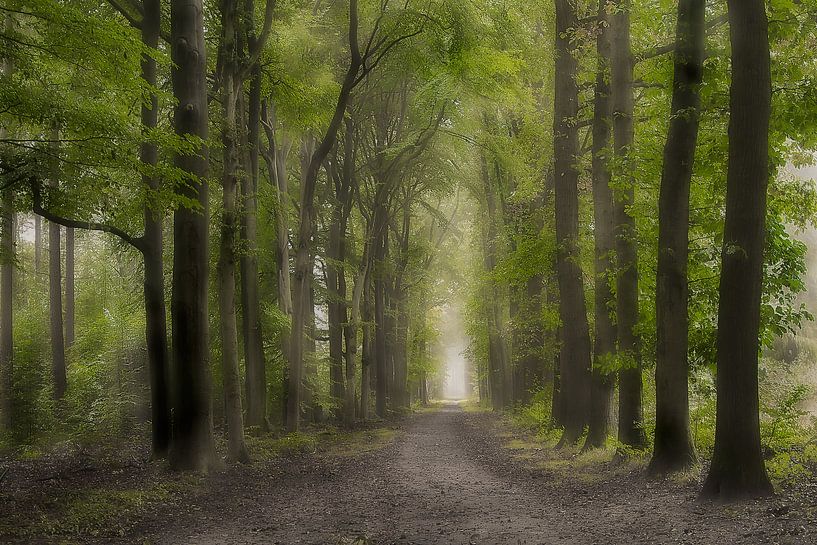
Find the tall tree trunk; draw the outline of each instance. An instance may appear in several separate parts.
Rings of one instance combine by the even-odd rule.
[[[315,305],[315,284],[314,273],[310,272],[310,277],[308,289],[308,304],[306,310],[306,330],[304,354],[304,372],[302,404],[305,410],[305,419],[310,422],[319,422],[322,416],[321,407],[318,403],[317,389],[319,386],[316,337],[318,333],[317,329]],[[311,257],[310,271],[314,271],[315,259],[314,253]]]
[[[39,279],[42,272],[42,249],[43,245],[42,238],[42,218],[38,215],[34,215],[34,266],[35,278]]]
[[[259,171],[261,102],[261,91],[262,77],[260,65],[256,63],[252,69],[247,116],[248,176],[243,179],[241,185],[241,193],[243,204],[241,219],[241,236],[244,248],[240,258],[242,310],[242,326],[245,362],[245,382],[247,405],[247,425],[257,427],[262,430],[270,429],[267,417],[267,384],[259,294],[257,250],[257,202]],[[256,37],[250,37],[250,53],[258,47]]]
[[[587,317],[578,238],[578,171],[576,166],[578,154],[578,137],[575,122],[578,112],[576,44],[571,41],[572,31],[578,24],[574,0],[556,0],[556,56],[554,112],[555,184],[557,254],[557,273],[560,296],[559,303],[562,331],[560,351],[560,380],[561,418],[565,427],[559,446],[575,443],[582,433],[587,420],[589,403],[589,384],[591,363],[589,329]]]
[[[65,317],[65,342],[66,348],[70,348],[74,344],[75,336],[75,233],[73,228],[67,227],[65,235]]]
[[[592,162],[593,194],[595,234],[595,297],[594,301],[595,323],[595,334],[588,433],[584,450],[605,446],[609,430],[610,414],[614,384],[614,375],[610,370],[610,363],[615,354],[617,333],[611,314],[614,309],[614,295],[609,281],[614,272],[612,259],[615,246],[612,192],[610,186],[609,151],[612,115],[609,78],[610,42],[606,2],[599,2],[597,41],[598,63],[594,95]]]
[[[696,458],[690,430],[688,383],[688,287],[689,201],[700,115],[700,89],[702,81],[705,34],[705,0],[681,0],[679,4],[675,48],[673,91],[669,131],[665,147],[659,199],[659,222],[658,265],[656,285],[656,319],[657,333],[655,378],[656,382],[656,422],[653,455],[650,464],[650,472],[661,473],[684,470],[692,465]],[[635,430],[625,428],[620,431],[620,439],[623,443]]]
[[[0,431],[10,431],[13,423],[13,333],[14,273],[16,254],[16,244],[14,194],[12,188],[6,187],[0,195]],[[12,72],[13,66],[10,60],[3,58],[0,62],[0,74],[7,76]],[[13,19],[7,15],[3,25],[7,31],[12,29]],[[5,126],[0,126],[0,140],[7,138],[8,132]]]
[[[379,221],[375,220],[375,263],[373,283],[374,297],[374,320],[375,324],[374,339],[374,351],[376,382],[376,416],[383,418],[386,413],[388,390],[390,379],[388,375],[389,367],[387,360],[389,355],[387,351],[388,347],[387,336],[386,281],[385,274],[388,236],[385,206],[377,210],[375,214]]]
[[[343,348],[344,336],[344,325],[346,321],[346,285],[342,262],[345,257],[345,237],[341,230],[342,210],[340,204],[336,202],[332,211],[327,250],[326,278],[327,284],[327,311],[329,346],[330,386],[330,395],[339,405],[344,398],[345,385],[344,380],[344,352]]]
[[[2,199],[0,215],[0,431],[8,431],[12,429],[13,393],[13,318],[14,274],[16,250],[16,244],[14,201],[14,194],[12,188],[6,188],[2,193]],[[6,137],[6,129],[0,126],[0,140]],[[4,72],[8,73],[8,62]]]
[[[62,300],[62,285],[61,246],[60,225],[49,221],[49,298],[50,320],[50,336],[52,352],[53,398],[59,401],[63,398],[67,388],[66,365]],[[59,130],[55,128],[52,132],[52,137],[55,157],[50,186],[56,190],[59,186],[58,174],[60,170],[58,143],[60,137]]]
[[[771,105],[770,51],[765,3],[761,0],[728,0],[732,55],[732,77],[730,95],[729,150],[726,205],[717,340],[717,410],[715,444],[711,469],[704,485],[704,494],[726,498],[769,495],[773,491],[765,470],[760,441],[758,389],[758,365],[760,313],[765,235],[767,189],[769,176],[769,132]]]
[[[622,188],[614,197],[614,210],[616,230],[616,248],[618,269],[616,314],[617,318],[619,364],[623,366],[619,373],[619,420],[620,442],[636,448],[643,448],[647,439],[643,430],[642,397],[642,371],[640,338],[636,329],[639,317],[639,305],[637,238],[634,218],[629,208],[634,202],[635,181],[629,155],[634,140],[633,117],[633,57],[631,51],[630,28],[630,0],[615,0],[611,21],[611,85],[612,93],[614,152],[618,161],[623,165],[615,185]]]
[[[491,182],[487,159],[483,156],[481,160],[481,169],[482,185],[486,201],[486,210],[485,225],[483,229],[483,258],[485,271],[488,277],[486,281],[486,297],[489,359],[488,364],[488,388],[492,406],[496,410],[503,408],[512,395],[512,391],[506,388],[506,354],[505,341],[503,337],[502,318],[502,293],[492,276],[496,267],[498,238],[497,225],[498,217],[495,190]]]
[[[364,299],[363,303],[362,314],[364,324],[363,329],[361,371],[360,418],[364,420],[368,419],[369,413],[371,374],[373,363],[373,349],[374,339],[372,322],[373,316],[371,297],[371,275],[366,275],[366,280],[363,286]]]
[[[408,381],[408,338],[409,318],[407,304],[408,293],[401,287],[395,293],[393,299],[395,312],[394,337],[394,406],[398,409],[405,409],[409,408]]]
[[[222,131],[223,157],[221,238],[218,265],[218,292],[222,357],[222,369],[227,429],[227,459],[244,463],[249,462],[249,456],[244,438],[238,351],[236,308],[236,273],[237,253],[236,242],[239,229],[237,202],[237,190],[239,182],[240,157],[239,142],[239,96],[242,92],[242,82],[239,72],[240,53],[238,42],[238,27],[239,23],[238,6],[236,0],[222,0],[220,5],[222,18],[221,71],[222,105],[224,112]]]
[[[195,207],[178,207],[174,214],[174,258],[171,308],[173,341],[174,397],[173,441],[171,448],[171,463],[175,468],[206,470],[215,462],[211,412],[211,380],[209,366],[208,319],[208,153],[205,143],[208,137],[208,115],[205,48],[202,0],[171,0],[171,31],[172,87],[177,103],[174,114],[174,127],[178,136],[201,138],[202,146],[195,154],[178,153],[175,157],[175,166],[195,179],[191,183],[178,185],[176,190],[182,198],[194,203]]]
[[[521,369],[519,384],[517,388],[519,392],[518,401],[524,405],[530,403],[532,393],[544,385],[547,366],[544,359],[545,333],[542,322],[543,275],[536,274],[527,279],[524,292],[521,293],[525,298],[524,306],[525,310],[524,318],[528,323],[520,349],[522,353],[519,365]]]
[[[287,139],[276,137],[276,120],[274,104],[265,100],[262,104],[262,116],[265,120],[264,126],[268,141],[269,149],[264,155],[268,170],[273,181],[273,189],[275,193],[275,213],[276,243],[275,254],[277,269],[277,301],[279,310],[291,321],[293,314],[289,246],[289,215],[290,205],[286,161],[292,145]],[[280,339],[282,353],[285,361],[283,383],[284,391],[282,409],[283,421],[287,422],[287,412],[289,404],[289,373],[291,357],[291,330],[281,332]]]
[[[144,291],[146,318],[146,340],[151,390],[152,454],[154,458],[165,458],[170,445],[171,434],[170,405],[168,375],[169,369],[163,258],[163,216],[149,200],[144,209]],[[161,0],[143,0],[144,14],[142,22],[142,41],[145,46],[157,50],[161,29]],[[151,91],[150,100],[142,106],[142,125],[145,133],[158,127],[158,96]],[[157,65],[153,56],[144,53],[141,63],[142,79],[153,88],[157,83]],[[158,146],[146,140],[141,146],[141,161],[150,169],[158,163]],[[150,195],[155,195],[160,190],[160,180],[147,172],[142,180]]]

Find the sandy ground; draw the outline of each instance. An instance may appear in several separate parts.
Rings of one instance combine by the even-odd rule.
[[[395,440],[380,448],[362,453],[298,455],[245,467],[233,467],[210,477],[196,494],[146,513],[122,536],[31,538],[26,542],[91,543],[232,544],[548,544],[558,545],[687,543],[692,544],[817,544],[817,524],[810,522],[816,508],[814,483],[806,483],[769,501],[722,506],[697,500],[698,482],[648,481],[638,467],[603,464],[580,468],[563,459],[559,466],[553,464],[553,454],[546,449],[514,450],[506,448],[510,437],[497,415],[468,411],[451,405],[407,417]]]

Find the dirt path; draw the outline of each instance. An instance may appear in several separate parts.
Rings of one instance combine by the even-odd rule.
[[[494,432],[498,420],[492,414],[468,413],[453,405],[411,417],[397,440],[385,448],[362,455],[309,459],[265,475],[257,474],[251,482],[227,480],[187,510],[164,519],[162,526],[150,525],[125,539],[162,543],[231,544],[339,544],[545,544],[562,545],[675,543],[704,544],[801,544],[817,542],[817,529],[807,522],[808,513],[792,510],[783,497],[766,504],[747,503],[736,506],[705,505],[696,499],[697,484],[649,483],[636,471],[613,472],[613,477],[602,480],[578,473],[572,476],[536,468],[534,463],[516,461]]]

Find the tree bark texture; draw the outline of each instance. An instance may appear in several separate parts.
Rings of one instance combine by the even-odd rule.
[[[759,333],[765,235],[767,189],[770,170],[769,155],[769,132],[771,108],[771,80],[768,26],[765,4],[762,0],[728,0],[732,56],[732,80],[730,90],[729,146],[726,205],[717,340],[717,409],[715,444],[711,468],[704,485],[704,494],[726,499],[770,495],[773,491],[767,475],[761,449],[759,422],[758,375]]]
[[[659,201],[658,267],[656,285],[656,316],[657,334],[656,357],[656,422],[653,455],[649,469],[656,474],[683,470],[694,464],[696,458],[690,430],[688,379],[688,288],[689,200],[700,114],[700,91],[703,75],[703,61],[705,37],[705,0],[681,0],[678,6],[672,104],[669,130],[665,147]]]

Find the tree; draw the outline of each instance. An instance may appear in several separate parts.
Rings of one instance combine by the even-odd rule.
[[[767,189],[770,169],[769,156],[769,132],[771,108],[771,76],[768,25],[765,2],[758,0],[729,0],[728,4],[732,53],[732,78],[730,89],[729,148],[726,205],[722,258],[722,272],[720,277],[717,346],[717,411],[715,445],[711,467],[703,488],[704,495],[726,498],[769,495],[773,491],[765,469],[760,440],[758,388],[758,365],[760,318],[766,220]]]
[[[57,222],[49,222],[49,298],[50,320],[50,336],[52,356],[53,394],[54,399],[60,400],[64,397],[67,387],[65,345],[62,295],[62,265],[60,226]],[[55,127],[52,131],[52,148],[53,156],[50,186],[55,189],[59,187],[59,130]]]
[[[575,122],[578,112],[578,101],[576,47],[572,31],[578,26],[575,2],[571,0],[556,0],[556,47],[554,108],[555,194],[557,252],[557,274],[559,290],[559,312],[561,320],[560,377],[561,420],[565,428],[559,445],[574,444],[582,433],[586,423],[589,404],[589,382],[591,363],[589,329],[585,307],[585,298],[578,244],[579,215],[578,210],[578,171],[576,165],[579,149],[577,130]]]
[[[588,434],[584,449],[603,447],[607,439],[615,378],[611,371],[611,361],[615,354],[617,333],[612,314],[615,308],[615,298],[610,282],[615,273],[613,262],[615,247],[613,207],[613,196],[610,186],[610,171],[609,160],[612,118],[609,75],[610,41],[608,26],[607,5],[600,1],[598,17],[597,41],[598,63],[594,93],[593,142],[592,156],[593,200],[595,232],[595,299],[594,303],[595,321],[595,337],[593,357]]]
[[[237,243],[239,224],[237,193],[239,182],[239,167],[241,160],[239,151],[239,97],[243,94],[242,85],[239,42],[239,8],[237,0],[222,0],[220,4],[222,31],[219,65],[221,69],[220,80],[224,113],[222,132],[223,156],[221,238],[218,267],[218,283],[222,356],[222,368],[228,439],[228,458],[245,463],[250,461],[244,438],[239,366],[238,359],[238,340],[236,312],[236,285]]]
[[[171,0],[171,36],[173,68],[171,74],[173,93],[178,103],[174,112],[175,133],[195,143],[193,153],[175,153],[175,165],[189,177],[176,188],[177,194],[189,204],[175,210],[173,233],[174,251],[171,311],[172,320],[174,375],[174,417],[170,459],[174,468],[205,470],[213,464],[215,453],[212,434],[208,334],[208,187],[207,183],[208,155],[205,143],[208,136],[208,116],[206,70],[202,0]]]
[[[14,273],[16,254],[15,244],[16,240],[14,200],[14,191],[7,186],[0,195],[0,431],[10,431],[12,426],[13,394],[13,358],[14,348],[13,325]],[[6,76],[12,72],[13,66],[10,60],[2,59],[0,74]],[[8,136],[7,127],[0,125],[0,142]],[[12,17],[7,16],[3,26],[10,28],[13,23]]]
[[[618,359],[621,369],[619,373],[619,442],[637,448],[643,448],[646,438],[643,426],[641,341],[637,328],[639,317],[639,295],[638,246],[634,215],[630,209],[635,199],[635,179],[632,163],[629,157],[632,150],[634,136],[633,103],[633,59],[631,50],[630,21],[630,0],[616,0],[613,4],[611,19],[611,83],[613,131],[613,144],[615,156],[622,164],[616,180],[618,190],[614,198],[614,211],[616,231],[617,280],[616,295],[616,313],[618,333]]]
[[[686,469],[695,462],[695,454],[689,425],[688,362],[688,284],[687,271],[689,236],[689,201],[700,113],[700,89],[702,81],[705,34],[705,0],[684,0],[679,2],[674,59],[673,91],[669,132],[665,146],[659,202],[658,270],[656,284],[656,317],[657,335],[656,358],[656,422],[653,455],[650,464],[650,471],[661,473]]]

